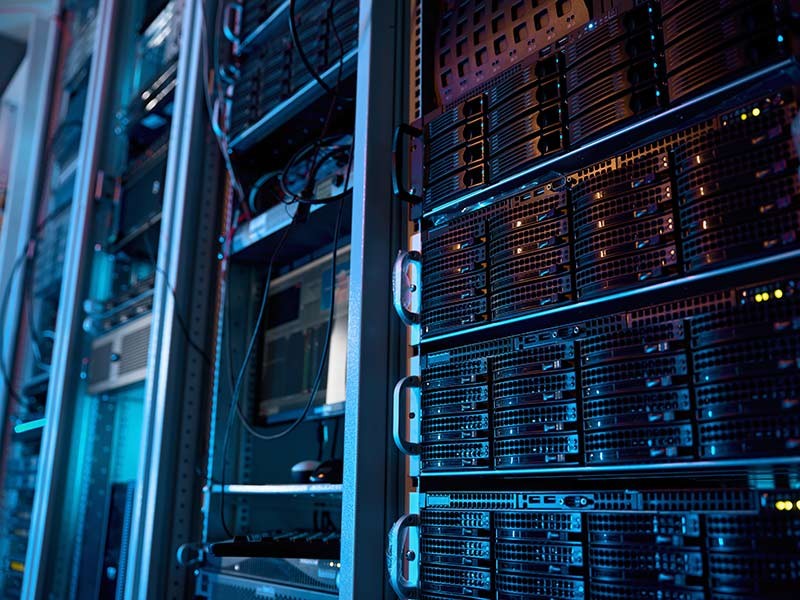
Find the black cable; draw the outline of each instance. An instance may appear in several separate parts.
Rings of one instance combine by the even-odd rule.
[[[300,148],[289,161],[282,171],[279,181],[282,191],[290,197],[289,203],[320,204],[331,203],[343,199],[348,192],[349,172],[355,142],[353,136],[350,147],[350,157],[348,163],[348,174],[345,179],[343,192],[324,199],[316,198],[312,196],[315,181],[319,151],[328,133],[337,102],[338,96],[333,94],[321,132],[314,145],[314,151],[306,177],[306,186],[301,194],[297,195],[289,190],[286,181],[288,171],[295,161],[297,156],[307,151],[307,147]],[[344,48],[333,17],[334,0],[330,0],[327,11],[327,17],[334,35],[338,43],[340,53],[336,84],[333,90],[337,93],[341,85],[343,76]],[[290,16],[290,24],[295,22]],[[310,65],[305,64],[312,71]]]
[[[174,302],[174,314],[181,330],[188,345],[195,350],[209,367],[213,367],[213,361],[203,348],[196,343],[192,338],[189,328],[180,310],[176,291],[170,282],[169,277],[165,270],[158,266],[156,258],[147,236],[146,232],[143,237],[145,248],[153,268],[155,272],[163,276],[165,283],[173,298]]]
[[[0,322],[0,369],[7,392],[15,401],[22,402],[22,397],[13,387],[12,380],[5,360],[4,349],[2,345],[5,335],[5,317],[15,274],[23,265],[28,255],[35,256],[36,238],[49,222],[62,213],[69,204],[63,204],[46,215],[36,226],[33,232],[26,242],[25,247],[21,254],[16,258],[5,284],[0,299],[0,315],[4,315]]]
[[[283,193],[289,197],[288,201],[284,200],[284,203],[291,204],[297,202],[307,204],[330,204],[343,199],[350,193],[351,189],[347,187],[349,182],[350,166],[352,162],[352,156],[353,142],[349,146],[331,145],[324,145],[325,140],[337,140],[344,136],[329,136],[318,141],[314,152],[318,154],[319,147],[325,147],[330,149],[314,164],[310,165],[306,177],[306,184],[304,189],[299,195],[289,189],[288,173],[294,165],[300,162],[300,158],[309,150],[309,146],[304,146],[294,153],[281,172],[278,180]],[[348,159],[348,168],[344,183],[342,192],[325,198],[311,197],[317,174],[326,160],[348,149],[347,155]]]
[[[231,395],[231,403],[224,435],[222,454],[222,471],[220,495],[220,513],[223,530],[230,537],[234,537],[227,524],[224,511],[227,456],[234,411],[249,434],[263,440],[272,440],[281,438],[289,434],[304,421],[319,389],[330,343],[335,306],[336,270],[336,256],[340,233],[344,201],[352,165],[352,155],[353,139],[344,185],[346,191],[334,198],[325,199],[329,202],[342,198],[336,221],[332,265],[331,309],[321,361],[306,407],[300,417],[279,433],[271,435],[262,434],[252,427],[243,413],[238,400],[244,374],[253,352],[255,342],[262,324],[268,296],[274,261],[291,229],[305,211],[298,211],[276,245],[269,262],[261,304],[254,329]],[[340,47],[340,58],[336,86],[333,90],[320,79],[325,89],[334,93],[320,136],[317,141],[308,174],[316,173],[316,166],[321,143],[327,134],[335,109],[336,99],[348,99],[338,95],[338,89],[341,83],[344,57],[343,46],[333,20],[333,0],[331,0],[328,9],[330,23]],[[316,79],[318,78],[300,46],[294,20],[294,2],[290,2],[290,25],[296,45],[305,65]],[[306,204],[314,203],[308,190],[313,188],[313,179],[308,179],[303,199]],[[232,359],[229,351],[229,361],[232,367]],[[219,59],[215,55],[215,62]]]
[[[294,218],[284,230],[271,255],[266,271],[266,277],[261,301],[256,320],[242,364],[239,370],[231,397],[223,441],[222,454],[220,501],[220,516],[223,529],[229,537],[234,537],[227,525],[224,508],[226,472],[227,468],[227,454],[230,436],[234,420],[234,416],[237,412],[238,404],[238,398],[245,373],[253,352],[265,315],[274,262],[296,221]]]
[[[1,300],[0,301],[0,315],[6,315],[13,282],[16,273],[22,266],[26,258],[27,250],[19,255],[13,264],[8,278],[5,283]],[[17,402],[21,402],[20,394],[13,388],[13,383],[5,361],[4,351],[4,347],[0,347],[0,368],[2,375],[8,394]],[[0,343],[5,339],[5,317],[0,322]]]
[[[344,203],[340,203],[338,211],[335,230],[331,266],[332,278],[330,302],[330,311],[327,323],[325,339],[317,372],[306,404],[300,416],[282,431],[274,434],[264,434],[258,431],[248,420],[236,398],[234,404],[237,415],[241,423],[248,432],[258,439],[265,441],[273,441],[284,437],[296,429],[305,419],[313,404],[320,386],[325,369],[332,332],[335,308],[336,274],[338,244],[339,240]],[[244,372],[240,370],[240,379]],[[252,350],[248,348],[248,355]]]
[[[175,308],[174,313],[180,328],[189,346],[195,350],[209,367],[213,367],[213,361],[203,348],[196,343],[192,338],[187,325],[178,307],[178,299],[175,290],[169,280],[167,273],[161,268],[154,265],[155,270],[164,277],[165,283],[173,298]]]
[[[296,7],[296,0],[290,0],[289,7],[289,27],[294,46],[296,49],[300,58],[308,72],[327,93],[340,100],[349,102],[354,100],[354,97],[344,96],[339,93],[338,84],[334,87],[329,86],[310,62],[301,43],[295,17]],[[332,10],[329,9],[329,16],[331,27],[335,29],[335,25],[333,19]],[[343,56],[340,60],[340,71],[343,60]]]

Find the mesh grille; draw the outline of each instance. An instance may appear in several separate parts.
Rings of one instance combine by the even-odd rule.
[[[498,598],[506,599],[533,598],[551,598],[555,600],[570,600],[584,597],[584,583],[582,578],[570,578],[528,574],[524,575],[516,575],[504,573],[498,573],[496,577]]]
[[[688,423],[677,423],[673,425],[651,426],[587,433],[585,437],[586,462],[590,464],[609,464],[649,458],[664,460],[682,459],[693,456],[694,452],[692,429]]]
[[[533,432],[545,432],[576,428],[578,418],[577,405],[573,403],[558,405],[549,405],[502,411],[497,412],[494,417],[495,437],[511,437]]]
[[[119,366],[119,373],[122,374],[146,368],[147,364],[147,358],[150,334],[150,327],[148,326],[126,335],[122,338]]]
[[[670,214],[646,220],[639,220],[626,225],[621,225],[606,231],[598,231],[575,243],[575,250],[576,264],[578,268],[617,255],[627,254],[639,251],[644,248],[661,245],[673,239],[675,224],[674,219]]]
[[[760,416],[750,416],[745,419],[735,419],[702,423],[698,427],[699,454],[705,458],[728,457],[768,454],[780,455],[800,452],[800,415],[785,415],[780,417]]]
[[[675,244],[670,244],[659,248],[643,251],[582,268],[576,271],[576,279],[579,295],[583,298],[619,288],[627,287],[645,282],[670,276],[678,272],[678,259]]]
[[[520,284],[512,289],[500,291],[492,295],[491,300],[492,314],[493,318],[497,319],[510,316],[518,313],[536,310],[564,303],[572,299],[572,282],[570,276],[555,276]]]
[[[499,468],[508,468],[529,465],[536,465],[560,463],[576,463],[578,459],[579,444],[577,434],[551,434],[531,436],[520,439],[499,440],[495,442],[495,466]]]
[[[580,209],[574,211],[573,220],[577,239],[604,228],[627,223],[634,219],[639,219],[658,214],[671,214],[673,201],[673,186],[671,182],[663,182],[659,184],[646,186],[639,189],[632,189],[621,195],[610,199],[584,203]]]

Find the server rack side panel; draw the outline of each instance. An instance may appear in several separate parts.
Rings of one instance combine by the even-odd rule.
[[[381,531],[372,529],[378,517],[388,524],[393,507],[399,501],[395,478],[396,458],[388,441],[389,422],[384,404],[372,400],[383,397],[394,375],[396,355],[388,350],[386,342],[394,333],[393,321],[386,314],[391,301],[390,290],[372,282],[389,281],[392,246],[399,227],[396,208],[384,200],[390,192],[391,130],[400,117],[395,99],[400,92],[397,86],[397,45],[400,31],[407,33],[398,23],[403,18],[402,3],[381,3],[361,0],[359,7],[359,56],[356,102],[357,106],[354,187],[353,233],[351,240],[351,287],[348,337],[347,396],[345,419],[344,464],[342,529],[342,563],[340,594],[344,598],[386,597],[387,589],[383,563],[385,537]],[[376,516],[375,506],[381,507]]]

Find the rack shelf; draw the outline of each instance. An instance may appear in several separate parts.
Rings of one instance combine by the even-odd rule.
[[[226,484],[224,487],[224,493],[228,494],[243,495],[273,495],[298,496],[340,495],[342,491],[342,484],[284,484],[270,485],[266,484],[262,485],[254,484]],[[221,494],[223,486],[215,484],[210,487],[211,494]]]
[[[280,103],[267,113],[257,122],[246,129],[230,141],[229,148],[231,152],[238,152],[245,151],[272,133],[289,120],[303,111],[324,92],[313,78],[289,98]],[[346,78],[355,73],[358,52],[356,48],[344,55],[342,62],[342,77]],[[334,84],[338,75],[339,63],[333,65],[320,75],[326,83]]]

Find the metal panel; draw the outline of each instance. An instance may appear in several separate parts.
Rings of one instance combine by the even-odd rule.
[[[395,85],[404,78],[397,76],[396,53],[397,27],[405,21],[397,16],[404,3],[361,0],[359,12],[359,47],[354,161],[353,222],[351,243],[350,316],[348,338],[342,517],[342,565],[339,596],[344,599],[387,598],[384,563],[385,532],[396,511],[398,475],[396,453],[388,447],[388,398],[390,386],[396,373],[397,349],[390,341],[398,339],[389,310],[391,302],[389,285],[393,246],[397,242],[399,229],[397,210],[390,201],[391,132],[398,109],[396,101],[401,92]],[[386,282],[385,287],[375,282]]]
[[[115,0],[104,0],[100,5],[97,20],[98,33],[96,37],[88,88],[90,92],[87,102],[78,158],[83,170],[76,179],[74,199],[71,209],[71,226],[67,241],[63,283],[60,294],[50,385],[48,390],[46,416],[48,423],[43,435],[40,457],[43,466],[39,470],[33,509],[22,597],[30,598],[42,595],[43,589],[52,583],[52,571],[55,567],[55,549],[49,541],[57,535],[53,524],[64,509],[64,491],[70,476],[65,467],[68,462],[72,414],[67,405],[67,400],[77,384],[79,373],[69,367],[80,364],[80,349],[73,341],[74,334],[79,331],[82,318],[80,291],[89,262],[85,257],[93,207],[98,155],[97,150],[102,135],[101,120],[105,107],[109,77],[110,48],[118,4]]]
[[[187,2],[184,8],[175,100],[165,185],[158,269],[153,306],[153,334],[150,339],[145,400],[145,412],[138,479],[141,483],[141,494],[136,500],[130,541],[125,598],[185,597],[188,571],[176,564],[175,548],[199,533],[199,513],[195,512],[195,496],[199,491],[195,477],[198,435],[211,368],[176,327],[179,315],[189,315],[188,332],[194,342],[208,348],[202,340],[209,336],[208,325],[214,299],[207,292],[215,265],[216,228],[220,202],[215,190],[217,179],[216,172],[208,167],[210,151],[216,159],[217,148],[208,137],[205,124],[202,83],[206,80],[201,69],[203,13],[198,2]],[[191,297],[182,294],[175,298],[170,290],[191,290]],[[201,183],[193,174],[205,173],[207,177]]]

